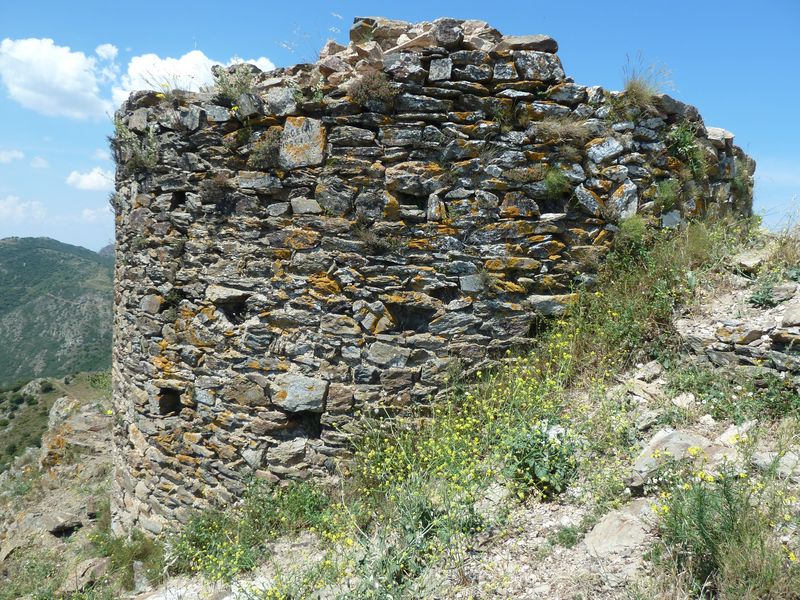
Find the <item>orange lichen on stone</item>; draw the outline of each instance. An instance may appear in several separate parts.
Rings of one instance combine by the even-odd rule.
[[[407,244],[408,249],[420,250],[428,250],[432,248],[431,244],[429,239],[423,238],[417,238],[410,240]]]
[[[174,364],[167,358],[162,356],[157,356],[152,359],[153,364],[157,370],[161,371],[165,374],[171,374],[175,372],[176,368]]]
[[[327,273],[317,273],[319,274],[312,275],[308,277],[308,283],[311,288],[318,293],[324,295],[329,295],[338,294],[341,290],[340,285],[334,280],[329,277]]]
[[[397,199],[394,195],[387,192],[386,195],[386,203],[384,207],[383,213],[384,219],[389,220],[400,220],[400,207],[399,203]]]
[[[532,271],[537,270],[541,267],[541,262],[537,260],[523,257],[510,257],[503,259],[489,259],[484,262],[484,268],[491,271],[520,270]]]
[[[202,437],[200,433],[192,432],[184,432],[183,437],[184,443],[191,444],[196,444],[201,441]]]
[[[609,231],[605,230],[601,230],[592,242],[593,245],[599,245],[611,240],[610,239],[611,235]]]
[[[294,229],[287,232],[284,242],[288,248],[295,250],[303,250],[313,248],[317,243],[320,236],[317,232],[305,229]]]
[[[498,278],[494,283],[496,287],[501,289],[503,292],[512,293],[525,293],[525,288],[515,283],[510,281],[506,281]]]
[[[191,466],[196,466],[200,461],[196,458],[192,457],[185,454],[176,454],[176,458],[180,463]]]

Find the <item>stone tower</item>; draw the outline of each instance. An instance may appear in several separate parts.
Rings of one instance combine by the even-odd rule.
[[[236,500],[249,474],[276,480],[326,474],[347,450],[358,412],[382,407],[389,413],[436,399],[450,371],[480,368],[530,341],[537,319],[561,313],[577,287],[589,285],[620,221],[638,214],[665,227],[712,209],[747,215],[751,211],[753,165],[725,130],[705,127],[696,109],[662,94],[638,106],[623,94],[577,84],[565,76],[554,40],[546,36],[504,36],[484,22],[446,19],[416,24],[373,18],[355,20],[347,48],[329,41],[317,62],[264,73],[249,64],[217,71],[218,89],[207,93],[134,92],[117,113],[116,288],[114,363],[116,465],[113,513],[118,531],[136,525],[154,533],[186,519],[193,508]]]

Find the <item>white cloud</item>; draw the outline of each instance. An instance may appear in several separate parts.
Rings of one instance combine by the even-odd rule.
[[[40,203],[35,201],[23,202],[17,196],[7,196],[4,198],[0,199],[0,222],[7,222],[20,223],[24,221],[42,221],[46,216],[46,208]]]
[[[91,171],[83,173],[76,171],[71,171],[66,180],[67,184],[78,189],[96,191],[110,191],[114,189],[114,176],[112,171],[102,169],[101,167],[94,167]]]
[[[199,50],[193,50],[178,58],[167,57],[163,58],[151,53],[133,57],[128,64],[127,71],[112,89],[113,101],[118,105],[125,101],[132,91],[146,89],[180,89],[196,91],[213,83],[211,67],[217,64],[228,66],[235,63],[245,62],[254,64],[262,70],[267,71],[275,68],[271,60],[265,57],[247,60],[234,57],[226,63],[212,60]]]
[[[110,206],[106,205],[98,209],[84,208],[81,213],[80,219],[81,221],[93,223],[108,217],[111,213]]]
[[[95,52],[101,59],[111,61],[117,57],[118,51],[117,47],[109,43],[105,43],[98,46],[95,50]]]
[[[24,153],[20,151],[16,150],[0,150],[0,164],[10,163],[15,160],[20,160],[24,158]]]
[[[101,118],[112,110],[111,103],[101,97],[99,84],[105,76],[98,71],[96,59],[81,52],[72,52],[69,47],[56,45],[53,40],[32,38],[16,40],[5,38],[0,43],[0,77],[11,98],[28,108],[49,116],[63,116],[76,119]]]
[[[108,151],[101,148],[97,148],[92,155],[92,158],[98,160],[104,160],[106,161],[112,159]]]
[[[41,169],[47,168],[49,165],[48,161],[42,157],[36,156],[30,161],[30,166],[34,168]]]
[[[276,68],[270,59],[261,57],[244,61],[236,56],[224,63],[210,59],[201,50],[193,50],[178,58],[162,57],[152,53],[132,57],[121,77],[117,46],[107,43],[96,46],[94,55],[87,55],[80,51],[72,51],[69,47],[56,45],[51,38],[31,38],[14,40],[6,38],[0,41],[0,78],[10,97],[25,107],[49,116],[62,116],[81,120],[103,118],[124,101],[132,91],[144,89],[181,89],[196,91],[213,83],[211,67],[217,64],[229,66],[235,63],[246,62],[254,64],[262,70],[267,71]]]

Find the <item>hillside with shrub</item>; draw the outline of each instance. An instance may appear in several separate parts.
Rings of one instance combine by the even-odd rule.
[[[87,249],[62,243],[48,238],[7,238],[0,241],[0,386],[43,376],[60,376],[74,372],[110,367],[113,293],[113,257],[102,256]]]

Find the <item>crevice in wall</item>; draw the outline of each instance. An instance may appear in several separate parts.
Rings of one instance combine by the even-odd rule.
[[[174,416],[178,414],[182,408],[181,401],[181,390],[172,388],[160,388],[157,397],[157,403],[160,416]]]

